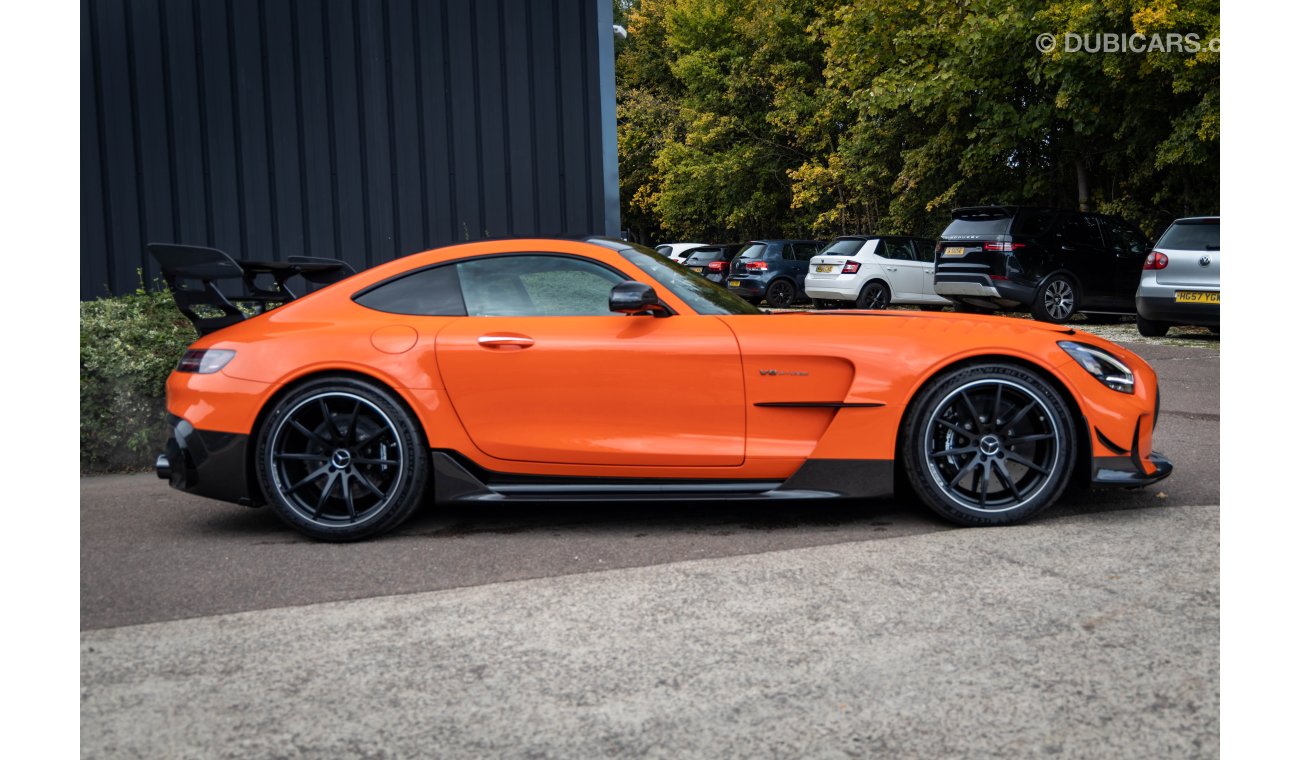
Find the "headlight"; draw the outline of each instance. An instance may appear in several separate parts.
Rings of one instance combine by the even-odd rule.
[[[1131,394],[1134,392],[1134,375],[1130,368],[1119,359],[1099,348],[1069,341],[1062,341],[1057,344],[1080,365],[1100,382],[1115,391]]]

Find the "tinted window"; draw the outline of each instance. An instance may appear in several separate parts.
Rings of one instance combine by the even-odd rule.
[[[857,253],[863,246],[866,241],[859,239],[842,239],[833,241],[819,252],[819,255],[832,255],[851,256]]]
[[[1079,246],[1100,248],[1103,244],[1101,234],[1095,219],[1078,214],[1066,214],[1059,220],[1056,233],[1063,243]]]
[[[784,260],[791,261],[795,260],[795,256],[793,246],[787,243],[780,246],[781,256]]]
[[[969,217],[954,219],[942,233],[943,238],[980,238],[1009,233],[1012,220],[1010,216],[982,216],[980,217]]]
[[[890,239],[883,240],[883,251],[881,255],[887,258],[895,260],[913,260],[913,256],[908,242],[904,240]]]
[[[1014,226],[1015,234],[1026,236],[1036,236],[1044,234],[1050,230],[1057,215],[1055,211],[1035,209],[1026,209],[1020,211],[1016,216]]]
[[[619,253],[684,302],[699,314],[708,315],[733,314],[763,314],[761,310],[722,287],[711,282],[683,266],[657,258],[641,247],[635,246],[618,251]]]
[[[1220,229],[1219,220],[1213,220],[1176,222],[1167,229],[1156,245],[1157,248],[1173,250],[1219,250],[1220,240]]]
[[[355,297],[356,303],[369,308],[390,313],[431,316],[462,316],[466,313],[455,265],[444,265],[419,271],[381,284]]]
[[[925,262],[933,262],[935,259],[935,241],[927,239],[913,239],[912,241],[917,260]]]
[[[753,243],[744,248],[738,256],[738,258],[745,259],[763,259],[766,253],[768,246],[763,243]]]
[[[812,257],[816,255],[818,251],[818,246],[813,243],[794,243],[795,259],[802,261],[810,261]]]
[[[567,316],[610,315],[608,304],[610,290],[616,284],[624,280],[623,276],[595,263],[571,257],[544,255],[484,256],[457,264],[465,308],[469,316]]]
[[[672,246],[668,245],[659,245],[655,250],[660,253],[666,256],[671,254],[672,250]]]
[[[1118,254],[1146,255],[1148,249],[1146,240],[1140,233],[1126,224],[1117,220],[1104,218],[1100,220],[1106,236],[1109,249]]]
[[[699,264],[706,263],[723,259],[723,249],[715,248],[706,249],[702,248],[693,250],[688,259],[688,263]]]

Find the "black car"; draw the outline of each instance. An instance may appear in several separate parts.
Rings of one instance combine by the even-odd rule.
[[[813,240],[759,240],[749,242],[732,261],[726,285],[729,290],[756,304],[766,300],[769,306],[776,308],[788,307],[797,301],[808,301],[804,286],[810,262],[824,243]]]
[[[964,306],[979,309],[1014,309],[1028,307],[1036,319],[1057,323],[1066,321],[1077,312],[1096,314],[1135,314],[1135,294],[1150,243],[1147,237],[1133,225],[1115,216],[1055,209],[1019,206],[986,206],[955,209],[936,247],[935,293]]]
[[[722,284],[731,261],[745,246],[741,244],[713,244],[692,250],[683,265],[703,275],[712,282]]]

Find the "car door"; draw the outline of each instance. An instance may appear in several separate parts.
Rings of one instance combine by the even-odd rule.
[[[629,277],[587,257],[541,253],[482,256],[455,264],[467,316],[450,321],[436,336],[436,358],[450,401],[475,446],[491,457],[515,461],[595,465],[696,466],[739,466],[744,460],[745,408],[739,349],[732,333],[717,317],[681,314],[660,318],[609,313],[609,289]]]
[[[1067,269],[1079,281],[1082,291],[1079,298],[1083,305],[1111,304],[1113,270],[1108,253],[1104,249],[1103,237],[1096,216],[1076,213],[1062,214],[1054,233],[1057,267]]]
[[[1106,240],[1111,272],[1109,294],[1115,307],[1129,311],[1136,310],[1135,297],[1145,259],[1150,250],[1150,243],[1143,234],[1122,220],[1106,217],[1098,217]]]
[[[949,301],[936,293],[934,287],[935,263],[935,241],[927,239],[914,239],[910,240],[916,260],[921,264],[922,278],[922,286],[921,295],[924,300],[937,304],[945,304]]]
[[[889,282],[893,300],[918,300],[923,293],[924,264],[915,260],[910,241],[904,238],[883,238],[880,253],[887,261],[884,267]]]

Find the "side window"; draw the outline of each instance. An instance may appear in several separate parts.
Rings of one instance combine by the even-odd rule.
[[[792,244],[788,243],[780,244],[781,257],[783,260],[790,261],[796,260],[795,253]]]
[[[1103,218],[1101,222],[1105,232],[1109,249],[1118,254],[1139,255],[1145,255],[1149,247],[1144,237],[1134,229],[1124,223],[1117,220]]]
[[[884,247],[884,257],[894,260],[914,260],[909,243],[905,240],[902,240],[890,238],[883,241]]]
[[[471,316],[609,316],[608,301],[611,288],[626,278],[600,265],[576,258],[538,254],[490,256],[462,262],[457,265],[466,313]]]
[[[427,316],[462,316],[466,314],[465,304],[462,298],[457,269],[455,265],[444,265],[418,271],[379,285],[354,298],[357,304],[379,311],[400,314]]]
[[[1078,214],[1067,214],[1057,226],[1059,240],[1066,244],[1085,247],[1101,248],[1103,244],[1101,234],[1095,219]]]
[[[924,262],[933,262],[935,259],[935,241],[926,239],[912,239],[912,245],[916,255],[916,260]]]
[[[816,255],[817,247],[815,244],[807,243],[794,243],[793,246],[795,258],[800,261],[810,261]]]
[[[1046,233],[1051,230],[1053,222],[1056,217],[1056,213],[1050,210],[1026,209],[1017,214],[1015,222],[1015,234],[1025,236],[1035,237]]]

